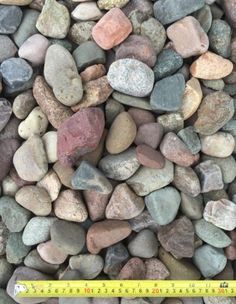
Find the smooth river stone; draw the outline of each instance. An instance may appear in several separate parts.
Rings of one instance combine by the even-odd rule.
[[[22,16],[22,11],[19,6],[10,5],[12,6],[2,5],[0,7],[0,34],[13,34],[17,29],[21,22]]]
[[[215,248],[207,244],[204,245],[196,249],[193,258],[194,263],[198,268],[201,272],[204,277],[206,278],[210,278],[220,273],[225,268],[227,261],[227,259],[222,248]]]
[[[124,220],[133,218],[139,215],[143,210],[145,206],[144,203],[143,198],[142,198],[138,196],[130,189],[126,183],[122,183],[118,185],[117,185],[114,190],[112,195],[106,208],[106,218],[109,219],[113,219]]]
[[[161,141],[163,134],[163,126],[159,123],[148,123],[141,125],[138,129],[138,131],[134,142],[135,142],[136,145],[139,145],[144,144],[153,148],[154,149],[156,149]]]
[[[181,204],[180,208],[183,214],[187,216],[189,219],[193,220],[197,220],[202,218],[204,206],[203,208],[203,199],[201,195],[194,197],[189,196],[182,192],[181,195]]]
[[[148,96],[151,92],[153,88],[154,82],[154,74],[150,67],[140,61],[135,59],[131,59],[127,58],[128,59],[120,59],[112,63],[108,71],[107,77],[110,84],[113,89],[118,91],[122,93],[137,97],[143,97]]]
[[[37,135],[33,135],[26,141],[22,145],[16,152],[13,158],[13,162],[16,170],[19,176],[23,179],[27,181],[38,181],[42,179],[48,170],[48,163],[42,139]]]
[[[61,124],[58,130],[58,141],[57,139],[58,158],[61,163],[65,165],[73,164],[79,157],[83,155],[96,149],[102,136],[104,129],[105,124],[103,111],[98,108],[93,107],[82,109],[66,120]]]
[[[220,199],[222,200],[214,201],[209,201],[206,205],[204,211],[203,216],[205,220],[222,229],[229,231],[234,230],[236,227],[236,204],[233,202],[226,199]]]
[[[37,247],[37,250],[41,258],[48,263],[55,265],[56,263],[56,265],[64,263],[67,258],[67,254],[53,243],[51,240],[44,243],[40,243]]]
[[[166,251],[171,253],[174,257],[179,259],[184,258],[192,258],[194,251],[194,228],[192,222],[188,218],[184,216],[161,228],[158,232],[158,239],[163,247]]]
[[[99,165],[100,170],[104,173],[106,177],[116,180],[121,181],[127,180],[129,178],[137,171],[140,166],[136,155],[135,148],[132,147],[119,154],[113,155],[108,154],[100,160]]]
[[[78,4],[72,12],[71,14],[72,18],[76,20],[77,21],[89,21],[98,20],[104,15],[98,7],[96,2],[91,2],[85,3],[87,2]],[[76,1],[74,2],[79,2],[77,1]]]
[[[145,197],[145,203],[148,210],[154,220],[160,225],[166,225],[172,222],[176,216],[180,205],[181,198],[179,192],[174,188],[169,186],[159,190],[157,190]]]
[[[179,0],[175,1],[175,3],[171,0],[161,0],[157,2],[156,2],[154,6],[154,14],[156,19],[157,19],[164,25],[171,23],[184,17],[200,9],[204,6],[205,2],[204,0]]]
[[[219,248],[223,248],[229,246],[231,243],[231,239],[220,229],[219,228],[203,219],[201,219],[194,222],[193,222],[196,235],[206,243],[214,247]]]
[[[209,80],[220,79],[225,77],[229,75],[233,70],[233,63],[230,61],[218,55],[208,51],[207,52],[194,61],[190,67],[190,73],[191,73],[193,77]]]
[[[87,233],[87,247],[89,252],[93,254],[97,254],[98,253],[104,248],[106,248],[121,241],[130,235],[131,231],[131,228],[128,222],[124,221],[114,220],[106,220],[96,223],[92,224]]]
[[[203,135],[211,135],[215,133],[220,129],[233,117],[234,113],[234,103],[232,98],[227,94],[222,91],[218,91],[210,94],[205,97],[202,102],[199,108],[198,113],[198,118],[194,124],[195,130],[199,133]]]
[[[137,195],[141,196],[145,196],[154,191],[164,187],[171,183],[173,181],[174,173],[174,168],[173,163],[167,160],[166,159],[165,166],[161,169],[153,169],[145,167],[142,166],[132,177],[127,180],[127,184],[134,190]]]

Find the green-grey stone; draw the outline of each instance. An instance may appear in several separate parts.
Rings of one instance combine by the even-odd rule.
[[[225,268],[227,261],[227,259],[224,253],[223,249],[213,247],[207,244],[196,249],[193,258],[194,263],[198,268],[201,272],[202,274],[205,278],[209,278],[213,277],[221,272]]]
[[[0,304],[16,304],[16,303],[7,293],[4,289],[0,289]]]
[[[50,45],[58,44],[62,46],[67,49],[67,50],[71,52],[73,48],[72,43],[69,41],[65,39],[50,39],[49,42],[50,40]]]
[[[110,98],[111,99],[108,99],[105,106],[106,124],[109,128],[113,122],[117,115],[124,111],[125,111],[125,109],[123,105],[119,102],[115,100]]]
[[[212,25],[208,34],[210,46],[213,51],[219,55],[228,58],[230,55],[231,50],[230,49],[231,37],[232,31],[231,33],[231,28],[227,22],[223,20],[217,19],[212,21]]]
[[[205,5],[205,1],[203,0],[174,0],[176,1],[170,0],[160,0],[155,2],[154,7],[154,15],[156,19],[160,21],[163,25],[169,24],[182,18],[200,9]]]
[[[159,123],[163,126],[164,132],[164,133],[171,132],[177,132],[184,128],[184,122],[183,118],[180,113],[171,113],[167,114],[161,115],[157,117],[157,122]]]
[[[178,111],[181,106],[185,88],[185,80],[183,76],[183,75],[178,73],[172,76],[167,77],[157,82],[156,83],[152,92],[150,99],[150,104],[153,110],[166,111],[171,112]]]
[[[167,160],[166,159],[164,168],[160,169],[154,169],[142,166],[133,176],[126,181],[129,186],[134,190],[136,194],[140,196],[144,196],[149,194],[154,191],[162,188],[168,185],[173,181],[174,175],[174,168],[173,163]]]
[[[181,198],[179,192],[173,187],[170,187],[170,186],[153,192],[147,196],[145,198],[145,203],[148,210],[151,215],[156,222],[160,225],[166,225],[172,222],[175,218],[177,214],[180,204]]]
[[[208,222],[204,219],[199,219],[201,220],[198,220],[193,223],[194,225],[195,232],[198,237],[206,243],[214,247],[219,248],[223,248],[228,246],[231,244],[231,240],[223,230]]]
[[[154,68],[154,71],[155,79],[158,80],[171,75],[175,73],[183,64],[183,59],[178,53],[171,49],[165,49],[158,55],[156,64]]]
[[[134,107],[147,110],[152,110],[150,103],[148,98],[135,97],[124,94],[117,92],[113,92],[112,96],[116,101],[120,102],[120,103],[125,105]]]
[[[133,30],[133,34],[141,34],[141,27],[142,23],[148,19],[149,18],[148,15],[141,11],[137,9],[135,9],[129,14],[128,18],[129,18],[132,25]]]
[[[203,85],[208,88],[218,91],[220,91],[224,89],[225,85],[224,81],[221,79],[217,79],[219,80],[202,80]]]
[[[182,192],[181,193],[181,206],[180,206],[182,213],[188,217],[189,219],[194,220],[201,219],[203,215],[203,198],[201,194],[196,197],[192,197]]]
[[[80,190],[92,190],[97,191],[104,194],[108,194],[111,193],[113,187],[109,181],[101,171],[86,161],[82,161],[72,177],[71,182],[73,189]]]
[[[203,194],[204,204],[208,204],[206,203],[210,201],[215,201],[223,199],[229,199],[228,195],[224,189],[220,190],[216,190],[210,191],[206,193]]]
[[[0,260],[0,287],[6,287],[6,285],[12,274],[14,270],[13,265],[12,265],[7,261],[5,257],[1,257]]]
[[[224,13],[224,12],[218,5],[214,3],[215,4],[213,4],[209,7],[211,8],[212,18],[214,19],[221,19],[223,17]]]
[[[229,95],[234,96],[236,95],[236,84],[226,84],[224,88],[224,91],[229,94]]]
[[[104,50],[101,49],[95,42],[91,41],[86,41],[80,45],[74,50],[73,55],[74,58],[79,71],[80,71],[86,68],[91,65],[98,64],[105,64],[106,60],[106,56]]]
[[[236,120],[232,120],[234,119],[231,120],[226,124],[223,126],[222,130],[230,133],[231,135],[236,136]]]
[[[202,158],[202,160],[211,160],[219,166],[221,170],[222,174],[223,182],[227,184],[232,182],[235,179],[236,175],[236,162],[233,156],[231,156],[224,158],[213,157],[205,155],[203,155]]]
[[[31,248],[30,246],[27,246],[23,243],[22,238],[22,233],[20,232],[16,232],[18,233],[11,233],[7,241],[6,252],[6,256],[9,263],[14,264],[18,264],[22,263],[22,262],[25,257],[29,252]]]
[[[53,274],[59,269],[59,265],[55,264],[50,264],[43,260],[40,256],[36,249],[34,249],[25,257],[24,261],[24,265],[30,268],[32,268],[46,274]]]
[[[199,10],[194,13],[194,17],[198,20],[201,25],[201,26],[206,33],[208,33],[209,29],[211,28],[212,22],[212,14],[211,9],[209,5],[206,5]]]
[[[4,196],[0,198],[0,217],[1,215],[3,221],[7,227],[11,232],[18,232],[22,231],[24,227],[25,227],[31,216],[31,212],[26,209],[20,206],[13,198],[5,196]]]
[[[31,36],[39,32],[37,31],[36,26],[36,22],[40,13],[40,12],[37,11],[33,9],[26,9],[24,12],[24,14],[20,25],[17,30],[12,36],[14,41],[19,48],[30,36]]]
[[[186,145],[191,152],[193,154],[197,154],[201,149],[201,143],[199,138],[197,134],[192,126],[190,126],[188,127],[183,129],[178,132],[177,134],[182,140]]]

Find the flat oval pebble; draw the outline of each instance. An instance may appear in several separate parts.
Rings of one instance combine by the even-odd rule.
[[[150,94],[153,88],[154,80],[154,74],[152,70],[148,66],[142,62],[135,59],[130,59],[120,59],[114,62],[110,67],[107,76],[109,82],[113,89],[118,91],[122,93],[138,97],[144,97]]]
[[[131,116],[126,112],[121,112],[115,119],[108,133],[106,140],[106,148],[110,154],[117,154],[122,152],[126,150],[133,142],[135,138],[137,130],[136,125]]]

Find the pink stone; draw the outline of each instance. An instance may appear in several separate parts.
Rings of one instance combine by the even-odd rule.
[[[132,31],[132,24],[122,11],[118,8],[113,8],[104,15],[97,23],[92,30],[92,35],[96,43],[103,49],[108,50],[119,44],[127,38]]]
[[[65,165],[69,165],[74,164],[77,159],[81,156],[96,149],[99,143],[102,136],[104,130],[105,122],[104,115],[102,110],[98,108],[91,107],[82,109],[69,118],[64,122],[60,126],[58,130],[58,135],[57,148],[58,158],[61,163]]]
[[[23,58],[29,61],[34,65],[39,65],[44,63],[44,61],[47,49],[49,46],[49,42],[47,38],[40,34],[35,34],[27,39],[21,46],[18,51],[19,57]]]
[[[209,45],[209,41],[208,37],[201,26],[197,19],[191,16],[187,16],[168,27],[167,31],[167,35],[169,39],[173,42],[173,47],[183,58],[187,58],[205,53],[208,49]]]
[[[147,168],[159,169],[163,168],[165,165],[165,159],[162,154],[158,151],[146,145],[138,145],[136,149],[136,155],[139,163],[144,166],[149,167]]]
[[[163,134],[163,128],[161,124],[157,123],[146,123],[148,124],[144,124],[139,127],[138,130],[135,140],[135,144],[138,145],[145,144],[155,149],[157,148],[162,138]]]
[[[146,275],[145,279],[148,280],[163,280],[169,277],[170,273],[168,269],[166,267],[161,261],[156,258],[150,258],[152,259],[148,259],[145,261],[146,271]]]

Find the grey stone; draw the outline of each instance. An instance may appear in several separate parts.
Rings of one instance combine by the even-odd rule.
[[[25,257],[24,261],[24,265],[30,268],[32,268],[46,274],[53,274],[59,269],[59,265],[55,264],[50,264],[43,260],[36,249],[34,249]]]
[[[8,122],[12,113],[12,108],[11,104],[8,100],[4,98],[0,98],[0,132],[1,132]]]
[[[12,5],[11,6],[7,5],[0,5],[0,34],[13,34],[17,29],[20,24],[22,17],[22,11],[20,8],[20,7]]]
[[[226,84],[224,87],[224,91],[229,94],[229,95],[234,97],[236,94],[236,84]]]
[[[210,201],[215,201],[223,199],[229,199],[228,195],[224,189],[220,190],[217,190],[208,192],[203,194],[203,199],[205,204],[206,204]]]
[[[65,39],[49,39],[50,45],[52,45],[57,44],[62,46],[70,52],[71,52],[73,48],[72,44],[69,40]]]
[[[13,116],[14,117],[11,117],[4,129],[0,132],[0,140],[11,139],[18,139],[20,138],[18,132],[18,127],[20,123],[20,120]]]
[[[123,105],[119,102],[113,99],[108,99],[108,101],[107,101],[105,106],[106,124],[109,128],[110,127],[117,115],[124,111],[125,109]]]
[[[211,8],[212,18],[215,19],[221,19],[224,14],[224,12],[217,4],[213,3],[210,7]]]
[[[217,79],[219,80],[202,80],[203,85],[208,88],[219,91],[224,89],[225,85],[224,81],[221,79]],[[227,92],[228,94],[230,93],[228,92]]]
[[[148,98],[144,98],[136,97],[131,96],[117,92],[113,92],[112,96],[116,101],[120,102],[120,103],[125,105],[134,107],[147,110],[152,110],[150,103]]]
[[[174,1],[170,0],[160,0],[154,3],[154,14],[155,16],[163,25],[171,23],[180,19],[200,9],[205,5],[205,1],[203,0],[178,0]]]
[[[50,231],[51,239],[56,246],[69,255],[75,255],[81,252],[85,244],[85,231],[80,225],[61,220],[58,220],[53,223],[50,229]]]
[[[14,199],[6,196],[4,196],[0,198],[0,214],[4,223],[11,232],[21,232],[28,222],[31,216],[30,212],[19,205],[17,203]]]
[[[5,35],[0,35],[0,63],[9,58],[14,57],[17,52],[17,49],[15,45],[9,37]],[[0,9],[0,13],[1,15],[1,11]]]
[[[88,162],[83,160],[75,172],[71,180],[71,182],[73,189],[78,190],[94,190],[104,194],[109,194],[112,190],[112,185],[102,172]]]
[[[23,243],[22,238],[22,233],[20,232],[16,232],[18,233],[11,233],[7,241],[6,249],[6,253],[7,261],[12,264],[21,264],[24,258],[29,252],[31,248],[30,246],[27,246]]]
[[[199,195],[196,197],[191,197],[184,193],[181,193],[181,204],[180,208],[183,214],[187,216],[189,219],[196,220],[201,219],[203,215],[203,199],[201,195]]]
[[[154,71],[155,79],[158,80],[171,75],[175,73],[178,69],[180,69],[183,64],[183,59],[178,53],[171,49],[165,49],[158,55],[156,64],[154,68]]]
[[[24,230],[23,234],[22,239],[25,245],[32,246],[46,241],[50,239],[50,228],[53,223],[57,220],[57,218],[49,217],[33,217],[27,224]]]
[[[76,256],[72,256],[69,261],[69,265],[72,270],[78,270],[83,280],[84,279],[93,279],[97,277],[99,275],[103,268],[104,264],[104,262],[101,256],[97,255],[89,254],[83,254]]]
[[[153,192],[147,196],[145,198],[145,203],[147,207],[148,210],[155,221],[160,225],[166,225],[173,221],[177,214],[180,204],[181,198],[179,192],[174,188],[169,186],[169,187],[164,188]]]
[[[12,274],[14,269],[12,265],[7,261],[5,257],[1,257],[0,260],[0,287],[6,287],[6,285]],[[0,301],[1,304],[1,299]],[[1,295],[0,297],[1,298]]]
[[[4,221],[0,220],[0,256],[3,256],[6,252],[6,246],[7,240],[9,236],[9,232],[10,233],[6,226],[3,222]]]
[[[16,302],[8,295],[4,289],[0,289],[0,304],[16,304]]]
[[[121,300],[121,304],[150,304],[153,302],[150,302],[150,300],[146,298],[134,298],[136,299],[128,298],[122,298]]]
[[[157,256],[158,250],[158,242],[154,232],[148,229],[145,229],[141,231],[128,243],[128,249],[131,255],[136,257],[145,258],[149,258]]]
[[[142,230],[147,228],[155,232],[158,230],[159,226],[147,210],[145,210],[139,215],[134,218],[129,220],[129,222],[133,231],[138,232]]]
[[[229,25],[226,21],[218,19],[217,20],[213,20],[211,28],[208,34],[210,46],[213,51],[219,55],[224,57],[227,58],[229,57],[231,52],[230,48],[231,38],[231,29]]]
[[[185,80],[182,74],[175,74],[177,75],[170,76],[163,79],[157,82],[154,87],[152,94],[151,93],[150,103],[153,110],[167,111],[172,112],[179,110],[180,106],[181,106],[182,100],[184,94],[185,86]]]
[[[205,6],[204,6],[199,10],[194,13],[194,17],[198,20],[201,26],[207,34],[211,26],[212,22],[212,14],[210,6],[206,4]]]
[[[215,248],[207,244],[196,249],[193,258],[193,260],[195,264],[201,272],[202,274],[205,278],[210,278],[218,274],[225,268],[227,261],[227,259],[222,248]]]
[[[132,177],[127,180],[127,183],[138,195],[143,196],[147,195],[152,192],[159,189],[164,187],[171,183],[173,180],[174,172],[174,168],[173,163],[167,160],[166,160],[164,168],[160,169],[153,169],[142,166]]]
[[[207,304],[219,304],[217,303],[224,304],[236,304],[236,300],[235,298],[227,297],[204,297],[203,300],[204,298],[204,303]]]
[[[2,75],[4,83],[10,87],[15,89],[16,88],[21,88],[21,87],[25,82],[29,81],[33,74],[33,70],[32,68],[24,59],[20,58],[11,58],[3,61],[0,68],[0,71]]]
[[[180,113],[170,113],[162,115],[161,115],[157,117],[157,122],[161,124],[163,126],[164,132],[164,133],[173,132],[177,132],[183,129],[184,125],[184,120]]]
[[[125,151],[119,154],[115,155],[108,155],[101,159],[99,163],[99,167],[105,175],[107,177],[116,180],[121,181],[125,180],[129,178],[137,171],[140,166],[136,156],[135,148],[130,148]]]
[[[223,182],[227,184],[230,183],[235,179],[236,175],[236,162],[233,156],[230,156],[226,158],[210,157],[212,156],[203,155],[202,158],[205,162],[205,160],[210,160],[212,161],[220,167],[222,175],[223,181]]]
[[[92,304],[92,299],[90,298],[83,298],[79,297],[81,298],[59,298],[59,304],[83,304],[81,303],[86,304]]]
[[[122,243],[119,243],[109,247],[108,248],[106,252],[103,271],[111,277],[117,277],[117,276],[122,268],[129,258],[129,254],[126,248]]]
[[[113,89],[118,91],[122,93],[137,97],[143,97],[148,96],[151,92],[153,88],[154,80],[154,74],[151,68],[139,60],[127,58],[125,59],[120,59],[112,63],[108,71],[107,77],[108,81]]]
[[[206,243],[214,247],[219,248],[223,248],[229,246],[231,243],[231,239],[219,228],[203,219],[199,219],[201,220],[198,220],[193,223],[194,225],[195,232],[198,237]]]
[[[131,12],[135,10],[138,10],[147,15],[153,15],[153,5],[151,1],[149,0],[131,0],[133,1],[129,1],[129,2],[122,10],[127,16],[130,15]]]
[[[222,131],[224,131],[228,132],[235,137],[236,135],[236,120],[234,119],[231,120],[222,127]]]
[[[202,193],[208,192],[214,190],[218,190],[223,189],[224,185],[223,183],[221,170],[219,166],[214,163],[215,162],[208,160],[210,161],[205,161],[196,166],[195,169],[196,172],[199,177],[201,185],[201,189]]]
[[[192,126],[189,126],[179,131],[177,134],[182,140],[186,145],[191,152],[193,154],[197,154],[201,149],[201,143],[199,138],[197,134]]]
[[[95,42],[91,41],[86,41],[81,44],[74,50],[73,55],[74,58],[79,71],[83,70],[89,66],[96,64],[104,64],[106,61],[105,53]]]
[[[119,303],[119,298],[93,298],[93,302],[91,303],[96,304],[119,304],[120,302]]]
[[[21,23],[17,30],[13,35],[12,37],[17,46],[19,47],[31,36],[37,33],[38,32],[36,28],[36,22],[40,13],[40,12],[37,11],[33,9],[26,9],[24,12],[23,17],[21,21]]]

